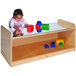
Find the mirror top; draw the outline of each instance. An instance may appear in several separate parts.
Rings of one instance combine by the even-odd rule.
[[[41,30],[43,31],[39,33],[43,33],[54,32],[59,31],[68,29],[70,28],[66,28],[61,26],[56,22],[57,23],[49,23],[49,30]],[[23,32],[22,30],[23,33],[23,37],[24,36],[30,35],[39,34],[36,29],[34,25],[34,31],[30,33],[27,32],[27,28],[23,28]],[[13,35],[13,34],[10,28],[7,29],[12,33],[12,37]]]

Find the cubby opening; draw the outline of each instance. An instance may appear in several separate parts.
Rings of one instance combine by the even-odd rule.
[[[74,43],[74,30],[62,31],[61,32],[55,32],[53,34],[51,33],[49,35],[45,35],[45,36],[48,36],[48,37],[47,37],[48,39],[43,38],[43,40],[41,40],[40,41],[39,40],[31,43],[28,43],[26,44],[26,42],[23,45],[22,42],[20,41],[19,45],[15,45],[12,47],[12,62],[14,62],[14,61],[18,61],[18,60],[27,59],[27,58],[35,57],[35,56],[44,55],[44,54],[53,53],[53,52],[61,51],[66,49],[74,48],[75,47],[75,43]],[[51,43],[53,40],[55,43],[56,39],[63,39],[64,40],[64,46],[58,46],[57,44],[55,48],[51,48]],[[50,47],[49,49],[47,49],[44,47],[45,44],[48,44]],[[50,37],[49,39],[48,37]],[[49,35],[51,35],[49,36]],[[26,40],[26,38],[25,39]],[[21,45],[20,44],[21,43]],[[30,39],[30,38],[29,39]],[[17,41],[17,40],[16,40]]]

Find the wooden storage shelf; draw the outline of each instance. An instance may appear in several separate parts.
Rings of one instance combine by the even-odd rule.
[[[1,51],[3,55],[7,61],[10,65],[10,66],[14,66],[20,64],[32,61],[44,58],[51,56],[52,56],[68,52],[76,50],[75,49],[75,25],[69,22],[61,20],[58,20],[58,24],[63,27],[67,28],[67,29],[56,31],[45,33],[38,34],[25,36],[19,37],[14,37],[16,38],[12,37],[12,36],[11,32],[6,29],[5,27],[1,26],[1,50],[3,51]],[[51,45],[51,41],[55,41],[57,39],[63,39],[64,41],[64,46],[62,47],[56,45],[56,48],[52,48],[50,47],[49,49],[45,49],[44,44],[48,44],[49,46]]]

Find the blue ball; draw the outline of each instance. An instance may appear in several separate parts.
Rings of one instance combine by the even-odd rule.
[[[39,25],[42,25],[42,22],[41,21],[37,21],[38,26]]]
[[[40,29],[36,31],[39,33],[43,31]]]

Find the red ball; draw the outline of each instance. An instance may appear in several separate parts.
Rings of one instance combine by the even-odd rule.
[[[27,32],[31,33],[34,29],[34,25],[29,25],[27,28]]]
[[[42,27],[41,26],[36,24],[36,30],[38,30]]]

